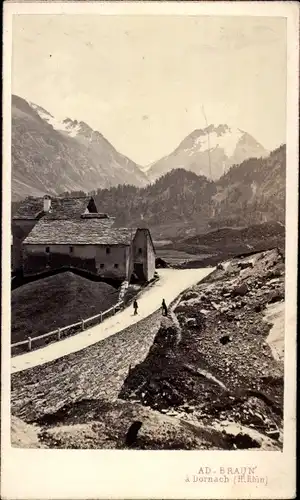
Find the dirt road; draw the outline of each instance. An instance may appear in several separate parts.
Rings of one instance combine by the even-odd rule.
[[[190,269],[184,270],[164,269],[159,270],[159,280],[139,297],[138,302],[139,306],[138,315],[134,316],[132,306],[127,308],[92,328],[69,338],[56,342],[38,350],[34,351],[12,358],[11,365],[11,373],[18,372],[53,361],[67,355],[81,350],[117,333],[141,320],[146,318],[160,308],[163,297],[167,304],[174,300],[179,294],[189,287],[199,282],[212,272],[213,268],[205,268],[203,269]]]

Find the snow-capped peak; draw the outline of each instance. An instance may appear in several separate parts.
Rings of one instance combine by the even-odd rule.
[[[71,137],[75,137],[79,132],[81,128],[80,124],[76,120],[74,121],[68,118],[61,120],[56,118],[40,106],[37,105],[29,101],[30,106],[36,111],[41,118],[49,124],[56,130],[60,132],[64,132]]]
[[[196,129],[185,138],[172,153],[151,165],[147,172],[147,176],[153,180],[173,169],[180,168],[184,168],[192,171],[199,175],[203,175],[211,179],[219,179],[233,164],[238,164],[247,159],[253,157],[264,157],[268,152],[248,133],[241,129],[222,124],[216,126],[212,124],[203,129]]]
[[[192,146],[184,149],[190,157],[191,156],[198,152],[202,152],[208,150],[213,150],[217,148],[223,149],[226,156],[230,158],[233,154],[239,141],[242,137],[244,133],[243,131],[237,128],[232,128],[226,125],[222,125],[215,127],[212,125],[202,130],[199,130],[199,133],[193,133],[193,141]]]

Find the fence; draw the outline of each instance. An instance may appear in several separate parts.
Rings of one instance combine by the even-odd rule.
[[[33,338],[29,337],[25,340],[11,345],[11,349],[26,345],[27,344],[28,351],[32,351],[32,344],[37,341],[42,339],[51,338],[52,336],[56,336],[56,341],[60,340],[62,336],[67,336],[66,334],[72,330],[76,332],[78,328],[82,331],[84,331],[87,324],[94,322],[97,324],[102,322],[104,318],[110,316],[111,313],[114,314],[122,307],[124,303],[123,301],[120,301],[112,307],[105,311],[93,316],[79,321],[73,324],[54,330],[42,335],[34,337]]]
[[[73,324],[66,326],[62,328],[58,328],[52,331],[42,335],[31,338],[32,337],[28,337],[27,340],[21,341],[11,345],[11,349],[15,349],[27,345],[27,350],[30,351],[32,350],[32,344],[38,341],[56,336],[56,341],[60,341],[62,337],[67,337],[67,334],[75,334],[79,330],[84,332],[86,324],[90,323],[95,322],[93,326],[97,324],[102,322],[104,318],[109,316],[111,313],[114,314],[123,306],[128,306],[132,302],[134,297],[140,296],[135,294],[128,300],[124,301],[124,299],[117,301],[119,302],[109,309],[91,317],[81,320]],[[152,286],[159,280],[158,275],[151,280],[151,281],[141,288],[140,293],[144,291],[144,289]],[[90,328],[92,325],[90,324]]]

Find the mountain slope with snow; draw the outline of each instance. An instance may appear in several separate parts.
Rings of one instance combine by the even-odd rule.
[[[176,149],[171,154],[144,168],[144,170],[150,179],[154,180],[173,169],[182,168],[192,171],[198,175],[205,175],[208,179],[216,180],[226,173],[231,166],[239,163],[251,157],[259,158],[267,156],[268,151],[249,134],[239,129],[230,128],[228,125],[221,125],[217,126],[211,125],[203,129],[199,129],[194,131],[182,141]]]
[[[137,186],[144,186],[148,183],[148,179],[135,163],[118,152],[99,132],[94,130],[85,123],[69,119],[59,121],[43,108],[13,95],[12,100],[12,200],[18,200],[29,195],[40,196],[46,193],[56,195],[66,191],[90,191],[98,187],[107,188],[121,184],[129,184]]]
[[[36,103],[28,102],[35,112],[36,111],[39,116],[56,130],[60,132],[64,132],[71,137],[76,137],[80,129],[80,127],[77,121],[73,122],[67,118],[62,121],[56,118],[42,107],[35,104]]]

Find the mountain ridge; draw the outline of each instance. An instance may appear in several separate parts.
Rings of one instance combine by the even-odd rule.
[[[117,224],[135,225],[147,223],[159,235],[163,234],[172,238],[177,229],[182,236],[192,236],[196,230],[200,232],[224,224],[244,224],[263,221],[272,219],[284,221],[285,185],[285,146],[281,146],[269,154],[251,135],[240,129],[233,129],[226,124],[210,125],[202,129],[196,129],[183,139],[173,153],[147,166],[141,167],[117,151],[100,132],[92,129],[87,123],[67,117],[59,121],[43,107],[13,95],[12,100],[12,196],[13,201],[29,196],[57,195],[95,193],[102,210],[116,216]],[[160,162],[167,162],[167,171],[155,178],[153,171]],[[180,168],[170,168],[170,156],[179,163]]]
[[[247,132],[241,129],[231,127],[225,124],[220,124],[216,126],[212,124],[202,129],[196,129],[183,139],[175,149],[168,155],[144,168],[150,180],[154,180],[170,170],[183,167],[200,175],[204,175],[212,180],[216,180],[222,176],[233,164],[239,163],[251,157],[263,157],[267,156],[269,152]]]
[[[140,189],[132,186],[121,186],[92,192],[102,210],[116,217],[116,224],[138,226],[147,223],[156,238],[173,238],[177,236],[190,236],[216,228],[227,226],[237,227],[272,221],[278,221],[285,224],[285,188],[286,166],[286,146],[282,145],[265,158],[246,160],[239,165],[233,166],[220,179],[215,182],[184,169],[176,169],[169,172],[152,183]]]
[[[97,186],[108,187],[122,183],[129,183],[140,186],[146,185],[148,180],[135,163],[117,151],[99,132],[92,129],[86,123],[69,120],[60,123],[50,113],[40,106],[31,104],[18,96],[12,95],[12,196],[13,200],[21,199],[29,195],[38,196],[45,194],[57,195],[65,191],[80,190],[88,191]]]
[[[100,210],[114,216],[117,226],[141,227],[147,225],[156,239],[171,239],[182,238],[224,227],[243,227],[273,221],[285,224],[285,206],[286,146],[282,145],[271,153],[267,158],[255,159],[248,159],[239,165],[233,166],[219,180],[215,182],[184,169],[177,169],[169,172],[152,183],[140,188],[132,185],[120,185],[103,189],[91,190],[90,194],[95,198]],[[65,196],[85,193],[64,193]]]

